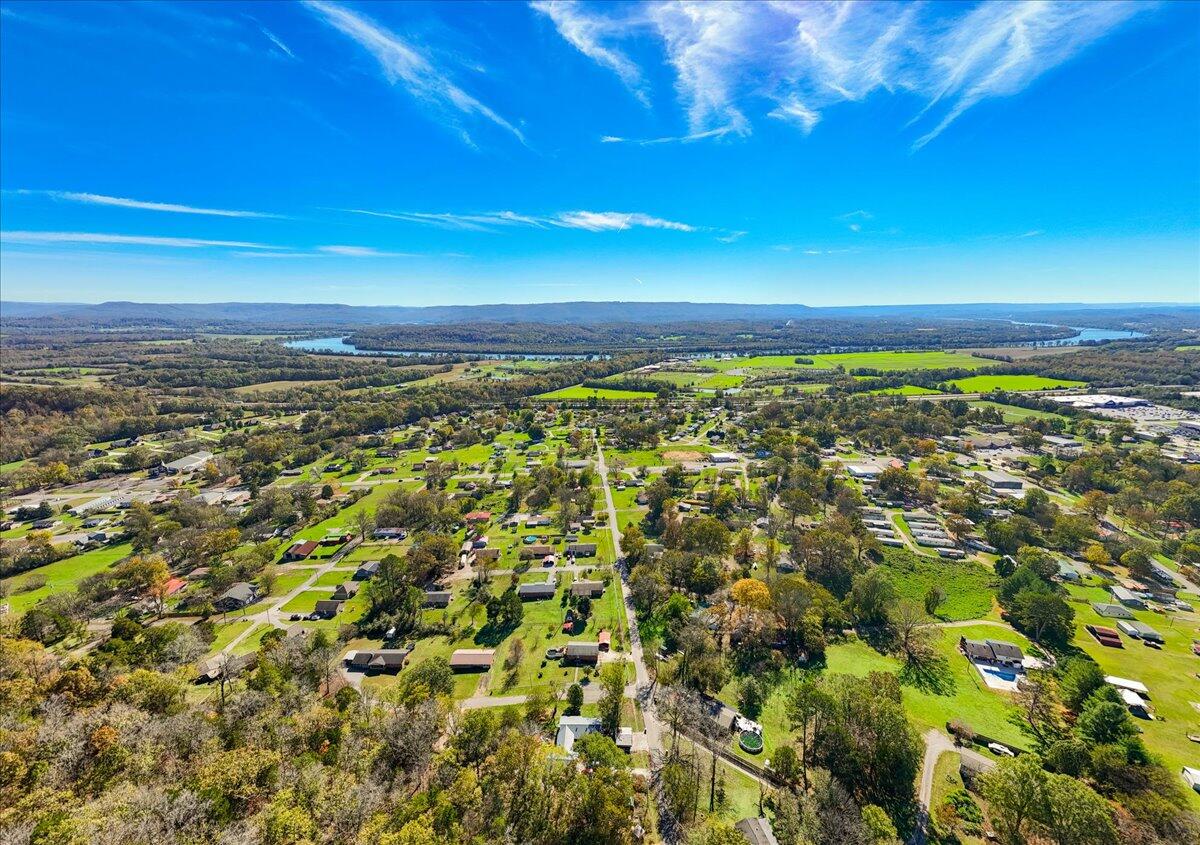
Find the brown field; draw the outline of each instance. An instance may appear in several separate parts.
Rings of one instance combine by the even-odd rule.
[[[683,462],[696,462],[705,460],[705,455],[699,452],[683,450],[663,451],[663,458],[670,461]]]

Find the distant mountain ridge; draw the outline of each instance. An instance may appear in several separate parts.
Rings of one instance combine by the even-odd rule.
[[[403,323],[432,324],[483,322],[536,322],[552,324],[659,323],[678,321],[778,320],[914,318],[937,319],[994,319],[1040,321],[1070,324],[1072,320],[1113,320],[1154,315],[1200,321],[1200,305],[1169,303],[1125,303],[1103,304],[1073,303],[999,303],[847,306],[816,307],[799,304],[586,301],[513,304],[422,306],[358,306],[329,303],[144,303],[112,301],[95,304],[0,301],[0,321],[71,323],[81,326],[195,326],[199,324],[254,323],[297,327],[381,325]]]

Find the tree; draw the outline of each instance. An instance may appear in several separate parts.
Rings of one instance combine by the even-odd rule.
[[[881,624],[887,620],[889,609],[898,596],[890,579],[883,570],[876,568],[854,577],[848,603],[860,622],[867,624]]]
[[[626,664],[623,659],[603,664],[599,672],[599,678],[602,692],[598,707],[603,733],[610,738],[615,737],[620,724],[624,699],[625,677]]]
[[[734,559],[744,572],[748,572],[752,569],[755,558],[755,552],[750,529],[744,529],[738,533],[734,544],[733,555]]]
[[[1139,548],[1133,548],[1123,553],[1120,558],[1121,564],[1126,567],[1132,577],[1144,581],[1154,578],[1154,571],[1151,566],[1152,559],[1147,552]]]
[[[941,585],[935,584],[929,588],[924,597],[924,606],[926,614],[930,616],[936,615],[937,611],[946,600],[947,594],[945,590]]]
[[[1094,519],[1098,520],[1106,513],[1109,507],[1109,497],[1103,491],[1097,490],[1090,490],[1081,495],[1077,506],[1080,510],[1088,514]]]
[[[1059,687],[1063,702],[1069,709],[1077,713],[1081,711],[1085,703],[1095,691],[1102,688],[1106,684],[1104,673],[1094,661],[1086,657],[1076,657],[1067,661],[1063,669]]]
[[[1052,592],[1030,589],[1025,589],[1017,594],[1012,603],[1013,622],[1027,632],[1034,641],[1066,643],[1073,634],[1074,609],[1060,596]]]
[[[981,777],[980,781],[982,794],[989,803],[992,821],[1001,840],[1009,845],[1023,845],[1032,822],[1045,816],[1047,800],[1046,792],[1048,776],[1042,767],[1040,758],[1034,754],[1022,754],[1015,758],[1000,760],[996,768]]]
[[[1101,568],[1106,567],[1112,562],[1112,558],[1106,548],[1100,543],[1092,542],[1083,551],[1083,557],[1091,566]]]
[[[934,639],[938,634],[938,629],[928,624],[928,617],[919,605],[910,601],[901,601],[890,615],[889,622],[895,637],[894,650],[911,666],[928,664],[936,655]]]
[[[1045,786],[1046,812],[1040,821],[1047,834],[1058,845],[1116,845],[1118,838],[1113,819],[1113,812],[1107,801],[1088,786],[1076,778],[1064,775],[1049,775]]]
[[[582,687],[577,683],[572,683],[567,690],[567,706],[565,711],[565,715],[572,716],[577,716],[581,711],[582,706],[584,702],[584,695]]]

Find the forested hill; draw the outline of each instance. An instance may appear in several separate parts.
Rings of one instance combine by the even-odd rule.
[[[444,306],[359,306],[312,303],[159,303],[105,302],[100,304],[0,302],[0,320],[7,326],[31,325],[40,326],[66,325],[95,328],[141,326],[182,327],[226,326],[251,323],[261,326],[303,329],[318,327],[383,325],[403,323],[430,324],[486,322],[520,322],[546,324],[662,323],[669,322],[751,320],[770,321],[837,319],[872,319],[1015,320],[1115,328],[1177,328],[1200,325],[1200,306],[1171,304],[1031,304],[867,305],[817,308],[800,304],[753,304],[670,302],[570,302]]]

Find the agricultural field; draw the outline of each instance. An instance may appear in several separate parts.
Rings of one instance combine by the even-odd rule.
[[[980,375],[954,380],[949,383],[965,393],[986,393],[999,390],[1010,391],[1033,391],[1081,387],[1086,386],[1085,382],[1062,379],[1057,379],[1031,375]]]
[[[1002,414],[1006,423],[1020,422],[1027,419],[1067,419],[1062,415],[1051,412],[1031,409],[984,400],[973,400],[967,403],[973,407],[990,407],[999,410]]]
[[[589,388],[582,385],[577,385],[541,394],[536,399],[549,401],[556,400],[585,400],[593,398],[600,400],[651,400],[656,398],[656,394],[650,392],[605,388]]]
[[[937,395],[941,391],[914,385],[905,385],[898,387],[882,388],[869,391],[874,395],[902,395],[906,396],[917,395]]]

